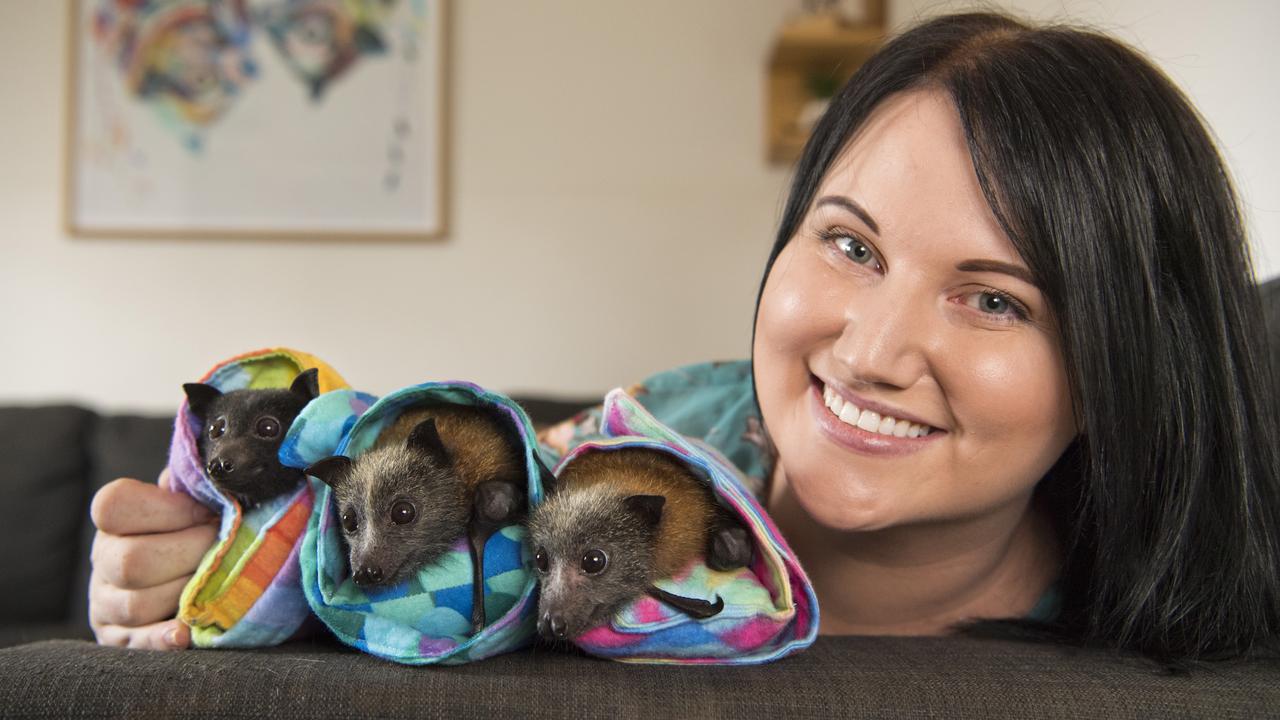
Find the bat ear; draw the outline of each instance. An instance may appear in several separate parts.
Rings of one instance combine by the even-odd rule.
[[[451,465],[451,458],[440,437],[434,419],[429,418],[421,422],[414,427],[407,439],[407,446],[422,451],[433,457],[440,463],[444,465]]]
[[[213,401],[222,396],[221,391],[211,385],[200,383],[184,383],[183,388],[188,399],[188,404],[192,413],[203,421],[207,416],[207,412]]]
[[[297,376],[291,385],[290,391],[301,396],[308,402],[319,395],[318,372],[317,368],[311,368],[304,371]]]
[[[545,494],[554,494],[557,490],[557,479],[541,458],[539,453],[535,450],[534,455],[538,470],[542,487]]]
[[[307,475],[315,477],[334,489],[338,490],[348,476],[352,465],[351,461],[347,456],[335,455],[318,461],[307,467],[303,472]]]
[[[659,495],[633,495],[624,499],[624,504],[626,508],[635,514],[649,527],[656,529],[661,520],[666,497]]]

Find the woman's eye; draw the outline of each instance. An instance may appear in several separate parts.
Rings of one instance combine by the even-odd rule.
[[[979,307],[985,312],[993,314],[1004,314],[1010,311],[1012,306],[1003,298],[997,295],[983,292],[980,296]]]
[[[608,561],[607,555],[601,550],[597,549],[591,549],[584,553],[581,564],[582,570],[589,575],[594,575],[600,573],[607,567]]]
[[[391,509],[391,521],[399,526],[413,521],[416,516],[416,511],[413,505],[407,501],[402,500],[396,502]]]
[[[535,567],[537,571],[546,574],[549,570],[549,558],[545,548],[539,547],[535,553],[534,560]]]
[[[279,436],[281,429],[281,424],[279,420],[271,416],[263,416],[256,421],[254,430],[256,435],[265,439],[273,439]]]
[[[1004,294],[990,291],[983,291],[970,294],[966,300],[966,304],[984,314],[1005,320],[1026,319],[1028,314],[1016,301]]]
[[[861,265],[872,266],[878,268],[880,264],[876,257],[874,252],[868,244],[854,237],[846,235],[837,235],[834,240],[835,247],[852,261]]]
[[[354,512],[350,510],[346,510],[341,513],[341,523],[344,530],[348,533],[352,533],[356,532],[358,525]]]
[[[211,439],[216,439],[225,434],[227,427],[227,423],[225,417],[218,417],[211,422],[208,428],[208,437]]]

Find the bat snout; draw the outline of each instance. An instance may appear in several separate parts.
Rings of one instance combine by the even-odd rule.
[[[372,586],[380,584],[384,578],[384,574],[382,568],[377,565],[362,565],[353,575],[353,580],[359,586]]]
[[[565,640],[568,636],[568,624],[564,617],[558,613],[547,611],[540,616],[538,622],[538,631],[545,638],[552,641],[559,640]]]
[[[207,473],[213,478],[217,480],[225,480],[233,476],[239,466],[233,458],[218,456],[213,458],[207,463],[206,468]]]

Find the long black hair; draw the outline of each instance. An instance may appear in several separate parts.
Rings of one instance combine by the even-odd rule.
[[[1047,507],[1061,535],[1065,556],[1058,586],[1062,603],[1057,621],[1037,629],[1060,640],[1136,651],[1171,662],[1232,657],[1274,649],[1280,626],[1280,433],[1265,336],[1238,204],[1223,162],[1199,115],[1170,80],[1132,49],[1106,36],[1068,27],[1033,28],[1000,14],[958,14],[932,20],[894,39],[862,67],[833,100],[800,158],[765,276],[808,212],[819,182],[874,108],[895,92],[926,87],[945,91],[958,111],[980,187],[1003,229],[1036,278],[1056,318],[1080,434],[1037,487],[1037,501]],[[1013,622],[985,627],[1028,627]]]

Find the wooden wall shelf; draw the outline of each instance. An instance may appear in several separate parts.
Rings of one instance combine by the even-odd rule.
[[[870,20],[855,24],[847,22],[837,15],[828,13],[803,15],[782,28],[772,50],[767,76],[766,156],[771,163],[792,163],[799,156],[811,130],[811,102],[822,99],[818,86],[841,87],[853,74],[883,43],[885,36],[882,10],[878,15],[872,10]]]

